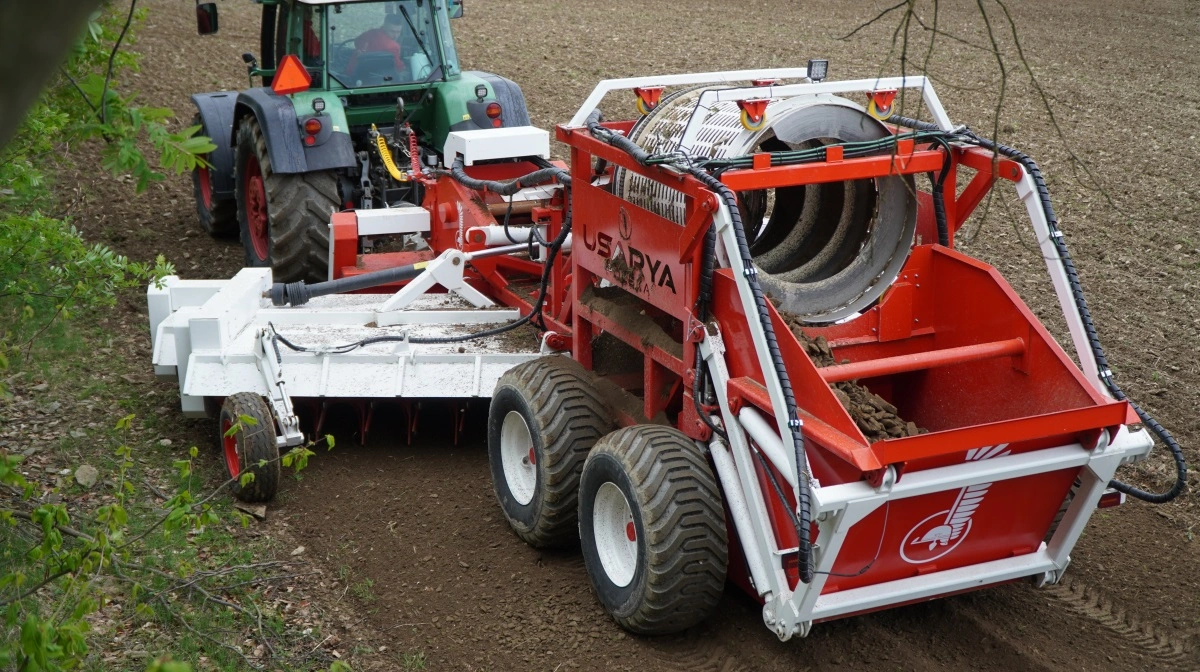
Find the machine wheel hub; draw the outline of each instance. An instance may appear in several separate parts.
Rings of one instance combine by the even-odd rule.
[[[240,474],[240,460],[237,448],[237,433],[231,434],[230,431],[233,426],[231,420],[225,419],[221,424],[222,435],[223,453],[228,472],[231,478],[237,479]]]
[[[593,509],[593,525],[597,554],[606,575],[616,587],[626,587],[632,582],[637,569],[638,553],[637,532],[629,502],[622,491],[614,482],[604,482],[596,492]]]
[[[536,454],[530,430],[523,416],[518,411],[511,411],[505,416],[501,430],[501,456],[505,480],[514,499],[522,506],[527,505],[532,501],[536,490],[537,480]]]
[[[245,174],[246,216],[252,245],[255,253],[260,259],[265,260],[269,258],[269,220],[265,187],[259,163],[256,157],[250,156],[246,163]]]

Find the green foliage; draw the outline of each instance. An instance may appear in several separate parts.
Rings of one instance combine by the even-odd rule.
[[[236,604],[209,591],[203,582],[206,578],[237,578],[237,566],[203,572],[178,548],[181,540],[218,526],[221,520],[212,502],[233,483],[232,478],[201,499],[193,493],[193,461],[200,452],[192,446],[188,459],[175,462],[179,487],[149,522],[130,514],[138,490],[129,474],[135,467],[134,452],[127,439],[134,426],[133,414],[118,420],[113,431],[122,439],[113,451],[116,475],[93,501],[103,502],[92,510],[72,515],[65,503],[39,503],[33,486],[18,470],[23,457],[0,452],[0,484],[15,497],[0,505],[0,557],[15,560],[0,568],[0,668],[32,672],[76,669],[88,654],[89,616],[103,609],[106,602],[116,599],[126,602],[123,611],[109,617],[182,623],[192,633],[177,601],[167,599],[168,594],[192,595],[224,607]],[[191,670],[189,665],[162,657],[150,663],[147,671],[180,672]],[[288,464],[298,471],[312,451],[305,445],[290,450]],[[250,569],[232,585],[254,583]],[[239,521],[243,516],[234,513],[228,517]],[[262,615],[256,615],[261,633]],[[241,615],[254,619],[244,608]]]
[[[53,172],[71,162],[70,149],[88,141],[101,142],[100,167],[116,175],[130,175],[139,192],[164,177],[163,171],[182,173],[204,163],[202,156],[216,148],[207,137],[197,135],[198,125],[173,132],[168,126],[175,116],[171,110],[137,105],[134,97],[119,92],[120,76],[137,70],[138,54],[120,47],[131,44],[145,10],[130,13],[111,6],[94,15],[59,74],[29,113],[13,140],[0,150],[0,372],[8,368],[11,353],[22,348],[54,322],[80,309],[110,305],[122,289],[141,286],[174,271],[161,256],[153,263],[132,261],[101,245],[89,245],[61,212],[71,209],[53,196]],[[151,147],[156,167],[141,148]]]
[[[0,372],[10,367],[15,353],[53,357],[66,353],[34,344],[48,330],[80,311],[114,304],[123,291],[141,287],[174,271],[161,255],[154,263],[128,259],[101,245],[89,244],[67,217],[74,204],[55,197],[55,173],[73,164],[72,150],[88,142],[99,143],[99,160],[81,167],[129,177],[139,193],[169,172],[179,174],[204,164],[202,156],[216,148],[195,126],[172,131],[173,111],[139,105],[133,96],[120,92],[120,79],[138,68],[138,55],[128,49],[145,14],[133,4],[107,7],[94,15],[63,67],[30,111],[12,142],[0,149]],[[221,526],[215,498],[230,487],[230,481],[202,498],[195,495],[192,448],[188,459],[177,461],[178,491],[149,516],[135,505],[138,488],[129,476],[136,464],[128,436],[133,426],[132,414],[116,423],[113,478],[98,486],[92,497],[73,500],[70,509],[57,491],[49,498],[20,472],[22,456],[0,452],[0,562],[0,668],[27,671],[79,669],[87,657],[90,622],[118,599],[123,607],[105,614],[108,619],[152,619],[176,623],[197,639],[205,637],[179,611],[189,602],[222,601],[202,587],[215,576],[251,584],[252,572],[234,567],[203,573],[194,564],[188,537],[199,539]],[[156,672],[184,672],[191,667],[168,656],[151,661],[146,669]],[[288,453],[289,464],[300,470],[312,452],[303,447]],[[243,653],[210,637],[230,664]],[[230,618],[240,617],[223,605],[220,612]],[[0,396],[7,394],[0,377]]]

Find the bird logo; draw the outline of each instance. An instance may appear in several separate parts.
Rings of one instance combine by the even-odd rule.
[[[930,515],[915,526],[905,537],[899,550],[902,559],[912,564],[924,564],[942,557],[954,550],[965,540],[971,529],[973,516],[981,505],[992,483],[988,482],[963,487],[959,492],[951,508]],[[1008,444],[973,449],[967,452],[967,462],[989,459],[1009,455]]]

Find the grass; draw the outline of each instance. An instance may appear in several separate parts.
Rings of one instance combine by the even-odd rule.
[[[406,652],[401,655],[401,663],[404,671],[412,671],[425,670],[427,667],[427,660],[425,655],[422,651],[413,650],[415,651]]]
[[[368,577],[356,583],[351,587],[351,591],[357,599],[365,603],[373,602],[378,598],[373,592],[374,580]]]

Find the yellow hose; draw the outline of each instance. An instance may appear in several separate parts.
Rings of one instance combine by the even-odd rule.
[[[395,163],[389,149],[385,138],[377,132],[376,127],[372,124],[372,129],[381,158],[390,175],[397,181],[402,182],[406,182],[410,179],[407,174],[399,169]]]

